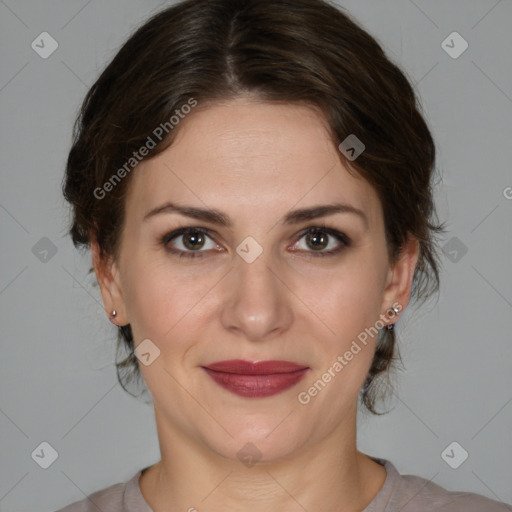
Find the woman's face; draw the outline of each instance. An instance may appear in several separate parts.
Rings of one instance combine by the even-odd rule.
[[[393,303],[405,308],[417,254],[413,251],[393,269],[388,265],[382,208],[374,189],[362,179],[351,175],[342,164],[336,147],[331,142],[321,116],[305,106],[273,105],[241,98],[192,112],[180,122],[178,135],[171,147],[153,159],[144,161],[132,171],[119,260],[110,267],[112,279],[101,284],[106,307],[117,310],[116,324],[131,324],[136,345],[143,354],[139,366],[154,401],[156,414],[167,434],[178,434],[227,458],[240,457],[252,442],[262,460],[271,460],[305,449],[332,436],[344,437],[354,422],[358,393],[370,367],[377,340],[374,329],[397,319],[384,316]],[[283,375],[290,367],[261,370],[271,376],[228,375],[205,370],[215,362],[236,360],[293,362],[306,370]],[[307,218],[308,209],[344,204],[347,210]],[[166,203],[193,210],[194,217],[169,209],[150,214]],[[172,232],[184,227],[201,230],[173,237]],[[235,366],[225,371],[248,373]],[[317,227],[319,232],[307,234],[308,229]]]

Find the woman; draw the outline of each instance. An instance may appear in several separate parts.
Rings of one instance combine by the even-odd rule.
[[[431,186],[436,149],[410,84],[399,69],[388,60],[374,39],[336,8],[320,0],[188,0],[156,14],[128,40],[86,96],[69,156],[63,190],[74,211],[70,233],[76,246],[90,247],[105,309],[131,354],[117,369],[140,372],[153,399],[162,460],[136,473],[129,482],[109,487],[67,507],[62,511],[305,510],[359,511],[508,510],[512,507],[473,493],[451,492],[421,477],[400,475],[391,462],[361,453],[356,447],[356,416],[359,397],[366,408],[377,415],[378,379],[390,370],[395,351],[393,327],[411,298],[424,300],[438,289],[439,279],[435,234],[444,231],[436,222]]]

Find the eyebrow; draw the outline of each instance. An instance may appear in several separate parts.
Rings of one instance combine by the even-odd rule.
[[[180,205],[171,202],[167,202],[151,210],[144,216],[143,220],[146,221],[159,214],[170,213],[178,213],[185,216],[219,225],[228,228],[232,228],[232,223],[229,217],[221,211],[215,209],[201,208],[192,206]],[[363,211],[351,205],[344,203],[333,203],[331,204],[321,205],[298,209],[288,212],[282,219],[283,223],[287,225],[292,225],[321,217],[338,213],[347,213],[357,215],[362,221],[368,230],[368,219]]]

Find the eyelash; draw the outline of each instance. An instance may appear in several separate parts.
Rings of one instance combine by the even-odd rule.
[[[345,248],[351,246],[351,241],[348,236],[341,232],[323,225],[311,226],[302,232],[296,241],[300,240],[305,236],[309,234],[324,233],[333,237],[341,243],[340,247],[326,251],[319,252],[315,251],[306,251],[313,257],[318,257],[335,256]],[[203,253],[209,251],[184,251],[172,248],[168,246],[169,242],[178,237],[185,234],[198,233],[205,235],[212,239],[212,232],[207,229],[191,227],[183,227],[168,233],[161,237],[160,242],[169,253],[176,255],[180,257],[191,258],[203,257]]]

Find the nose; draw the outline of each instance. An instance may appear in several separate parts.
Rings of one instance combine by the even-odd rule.
[[[261,341],[280,336],[289,328],[293,321],[294,316],[291,302],[294,294],[287,288],[286,277],[277,262],[272,262],[270,253],[264,250],[255,260],[249,263],[236,254],[233,268],[225,284],[226,298],[222,305],[221,320],[224,328],[250,341]]]

